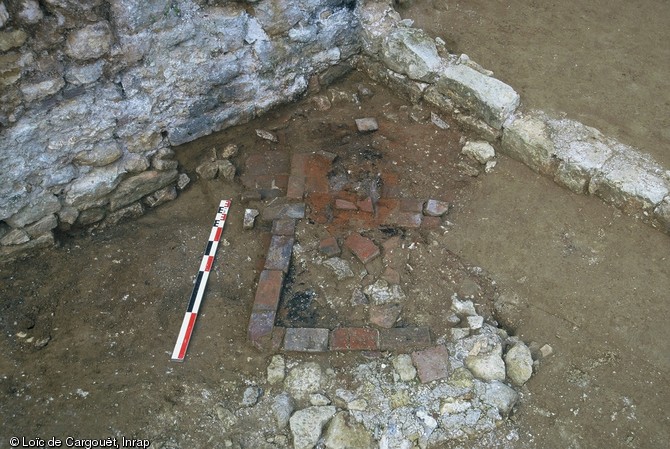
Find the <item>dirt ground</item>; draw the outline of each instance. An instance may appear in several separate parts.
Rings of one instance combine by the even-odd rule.
[[[546,2],[521,0],[479,0],[463,1],[441,0],[414,0],[409,8],[398,8],[402,16],[416,20],[414,25],[444,39],[451,53],[465,53],[518,91],[524,104],[530,108],[567,113],[572,118],[599,129],[606,134],[650,153],[664,166],[670,166],[670,78],[666,75],[670,67],[670,46],[663,44],[670,40],[670,3],[662,0],[643,0],[634,2],[611,0]]]
[[[0,267],[0,349],[4,355],[0,362],[0,448],[8,447],[9,436],[102,438],[106,437],[149,438],[155,447],[224,447],[225,432],[216,411],[219,404],[238,406],[245,386],[262,380],[271,354],[258,352],[246,342],[246,325],[269,236],[266,223],[249,232],[242,230],[241,184],[198,180],[194,170],[214,147],[236,142],[242,151],[233,161],[240,169],[248,155],[271,147],[256,137],[254,128],[271,129],[279,135],[281,151],[299,152],[323,149],[342,154],[373,145],[369,137],[356,134],[352,118],[376,115],[386,143],[376,149],[402,173],[402,188],[413,195],[441,192],[454,206],[441,231],[414,231],[417,241],[437,240],[453,267],[481,267],[509,300],[496,317],[524,340],[550,344],[555,350],[530,380],[512,420],[519,430],[517,441],[499,441],[498,447],[541,448],[662,448],[670,438],[669,328],[670,238],[593,199],[574,195],[502,156],[493,172],[470,178],[459,169],[460,133],[454,126],[446,133],[425,121],[425,111],[415,109],[358,75],[332,87],[353,94],[361,81],[371,86],[376,95],[360,104],[336,101],[330,111],[318,111],[310,100],[281,109],[256,122],[219,133],[178,149],[178,157],[193,181],[178,199],[116,228],[62,237],[60,247],[26,260]],[[223,197],[234,201],[185,364],[169,360],[216,207]],[[491,61],[475,52],[480,45],[463,21],[460,32],[443,38],[517,88],[532,106],[578,112],[570,115],[609,132],[601,123],[624,123],[625,114],[612,121],[605,115],[626,103],[611,90],[613,108],[571,108],[532,96],[533,90],[508,77],[502,69],[524,64],[505,64],[502,50]],[[621,139],[645,147],[640,126],[644,126],[656,142],[668,139],[659,123],[670,115],[659,112],[649,113],[650,120],[621,126]],[[460,19],[507,29],[498,22],[477,16],[504,4],[457,6],[450,1],[448,13],[460,12]],[[342,371],[364,358],[359,354],[305,356]],[[413,287],[436,277],[439,259],[431,259]],[[641,83],[640,91],[658,103],[661,93]],[[259,432],[258,427],[243,421],[237,432]],[[574,91],[569,76],[560,76],[565,91]],[[547,98],[562,99],[559,89],[550,91]],[[657,13],[647,23],[658,23]]]

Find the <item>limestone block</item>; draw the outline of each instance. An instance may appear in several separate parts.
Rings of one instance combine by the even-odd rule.
[[[6,223],[15,228],[22,228],[48,215],[58,212],[61,208],[60,202],[56,196],[47,192],[43,192],[42,194],[34,196],[28,204],[15,214],[5,219]]]
[[[101,199],[117,187],[121,181],[125,171],[119,164],[114,164],[95,168],[85,175],[72,182],[66,190],[65,201],[65,205],[78,206]]]
[[[91,166],[98,167],[110,164],[120,159],[123,154],[123,152],[116,141],[105,141],[87,151],[83,151],[78,153],[73,160],[74,163],[83,166]]]
[[[22,84],[20,89],[23,94],[26,101],[29,102],[41,99],[45,97],[56,93],[65,86],[65,82],[61,76],[60,76],[35,83],[26,83]]]
[[[93,63],[84,65],[73,64],[68,67],[65,72],[65,78],[67,82],[76,85],[83,85],[92,83],[98,80],[102,76],[105,63],[102,59]]]
[[[0,28],[4,27],[5,23],[9,20],[9,14],[4,3],[5,2],[0,2]]]
[[[496,79],[485,75],[465,65],[456,64],[447,66],[441,73],[436,85],[439,92],[452,98],[456,105],[464,108],[494,128],[501,129],[503,124],[519,105],[520,97],[511,87]]]
[[[438,54],[434,41],[422,30],[409,28],[398,28],[393,31],[383,40],[382,47],[381,59],[387,67],[394,71],[405,75],[414,80],[426,82],[433,82],[437,77],[437,73],[441,66],[442,61]]]
[[[58,221],[55,214],[50,214],[37,221],[37,222],[25,228],[26,233],[32,238],[35,238],[47,233],[53,229],[58,225]]]
[[[615,153],[604,165],[601,171],[593,176],[589,185],[589,193],[595,195],[627,212],[634,212],[642,210],[651,210],[661,203],[670,192],[670,183],[663,173],[662,169],[650,156],[640,153],[629,147],[619,144],[614,147]]]
[[[126,179],[120,183],[110,198],[110,209],[114,211],[138,200],[147,195],[160,189],[177,180],[178,174],[176,170],[168,171],[156,171],[150,170]]]
[[[101,21],[94,24],[88,25],[72,32],[67,36],[65,51],[67,55],[76,60],[89,60],[101,57],[110,50],[112,42],[112,31],[107,21]]]
[[[505,126],[503,132],[501,144],[501,149],[508,155],[522,162],[535,171],[545,174],[552,174],[555,172],[554,147],[548,126],[541,116],[534,114],[529,114],[516,118]]]

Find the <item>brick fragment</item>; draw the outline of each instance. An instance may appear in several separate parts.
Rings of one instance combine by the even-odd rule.
[[[416,351],[411,354],[412,360],[417,370],[419,378],[422,383],[427,383],[436,380],[448,377],[448,352],[445,346],[439,345],[424,350]]]
[[[295,232],[296,219],[278,219],[273,221],[272,230],[272,234],[274,235],[293,236]]]
[[[365,199],[357,201],[356,205],[361,211],[369,213],[373,213],[374,211],[372,201],[370,197],[365,198]]]
[[[304,196],[305,190],[305,176],[291,174],[288,179],[287,191],[286,195],[289,199],[293,199],[302,200]]]
[[[418,327],[412,328],[402,328],[382,329],[380,332],[380,349],[387,351],[404,351],[429,347],[432,343],[430,333],[430,329],[426,327]]]
[[[285,327],[274,326],[272,333],[270,344],[270,349],[275,352],[281,348],[285,334]]]
[[[371,240],[356,233],[352,233],[345,241],[345,246],[351,250],[362,263],[366,264],[380,254],[380,250]]]
[[[287,328],[284,337],[283,348],[285,351],[308,352],[324,352],[328,350],[329,329],[320,328]]]
[[[402,306],[396,302],[391,304],[375,305],[371,305],[369,311],[369,320],[372,324],[381,328],[391,329],[394,326],[402,310]]]
[[[393,215],[392,223],[401,227],[410,228],[420,228],[423,217],[422,213],[410,212],[398,212]]]
[[[276,311],[280,300],[281,292],[283,285],[284,275],[283,271],[265,270],[261,273],[256,292],[252,311]]]
[[[400,284],[400,273],[396,270],[392,268],[389,266],[387,266],[381,276],[381,278],[385,280],[390,284]]]
[[[379,346],[378,345],[379,335],[377,329],[365,328],[338,328],[331,331],[330,349],[334,351],[357,350],[377,350]]]
[[[270,246],[267,253],[265,267],[266,270],[279,270],[285,273],[287,272],[290,264],[291,255],[294,242],[294,238],[290,236],[274,235],[271,240]]]
[[[335,202],[335,209],[354,211],[358,209],[358,207],[353,203],[349,201],[342,199],[336,199]]]
[[[411,198],[404,198],[400,200],[400,210],[403,212],[410,212],[421,213],[423,210],[424,201]]]
[[[305,203],[290,203],[288,204],[279,204],[266,207],[262,212],[261,218],[268,221],[285,218],[301,219],[305,217]]]
[[[331,237],[324,239],[320,242],[319,248],[319,252],[324,255],[328,257],[333,257],[339,255],[341,251],[336,238],[331,236]]]

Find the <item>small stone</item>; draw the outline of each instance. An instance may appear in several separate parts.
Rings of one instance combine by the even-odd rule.
[[[18,245],[29,241],[30,239],[29,235],[22,229],[13,229],[6,234],[1,240],[0,238],[0,244],[7,246],[14,245]]]
[[[259,211],[255,209],[245,209],[245,212],[243,220],[243,228],[249,230],[249,229],[253,229],[255,222],[255,218],[259,215]]]
[[[67,55],[74,59],[81,60],[86,60],[98,58],[108,52],[112,45],[113,35],[111,28],[105,20],[94,24],[88,25],[78,30],[73,31],[67,36],[65,51]]]
[[[384,279],[378,279],[375,283],[365,287],[364,292],[370,299],[372,304],[377,305],[402,302],[406,299],[406,296],[399,285],[389,285]]]
[[[551,356],[553,353],[554,352],[552,347],[550,345],[546,344],[539,348],[539,350],[542,357],[543,358],[545,358]]]
[[[473,302],[471,300],[461,301],[454,295],[452,298],[451,310],[460,315],[471,316],[477,315]]]
[[[177,198],[177,189],[173,186],[169,186],[155,192],[148,196],[144,199],[144,203],[148,206],[153,208],[165,203],[173,200]]]
[[[492,381],[496,380],[500,381],[504,381],[506,376],[506,369],[505,364],[501,356],[502,349],[498,344],[495,349],[488,353],[482,353],[475,355],[470,355],[466,357],[465,362],[466,367],[472,372],[475,377],[485,381]]]
[[[307,399],[309,395],[320,391],[324,376],[322,369],[316,362],[307,362],[291,369],[286,377],[284,381],[284,385],[287,391],[294,397],[299,400]]]
[[[440,116],[433,112],[432,111],[430,115],[431,117],[431,122],[439,128],[445,130],[450,128],[449,124],[443,120]]]
[[[227,144],[222,150],[220,155],[221,159],[228,159],[237,155],[239,149],[237,145],[230,143],[232,144]]]
[[[242,401],[242,405],[246,407],[251,407],[255,405],[258,401],[262,393],[262,389],[256,386],[249,386],[244,392]]]
[[[408,354],[399,354],[392,359],[392,363],[394,368],[400,377],[402,381],[408,382],[414,379],[417,373],[417,372],[412,362],[412,357]]]
[[[530,349],[522,342],[518,342],[508,350],[505,356],[505,360],[507,376],[514,385],[521,386],[529,380],[533,372],[533,361]]]
[[[278,142],[278,139],[276,135],[271,132],[264,130],[260,129],[256,129],[255,131],[257,136],[265,140],[267,140],[271,142],[276,143]]]
[[[227,159],[223,159],[216,162],[219,177],[227,181],[232,182],[234,179],[236,173],[236,169],[234,165]]]
[[[493,381],[486,386],[486,391],[482,398],[483,402],[496,407],[502,415],[507,415],[516,403],[519,397],[517,392],[512,388],[499,381]]]
[[[280,430],[286,427],[289,423],[290,417],[294,410],[294,402],[292,398],[287,393],[283,393],[275,397],[272,405],[272,409],[275,419],[277,426]]]
[[[322,263],[332,269],[335,273],[338,280],[342,280],[348,278],[354,277],[354,274],[350,266],[349,262],[338,257],[331,257]]]
[[[316,110],[321,111],[325,111],[329,110],[332,106],[332,104],[330,100],[324,95],[320,95],[313,98],[312,99],[312,103],[313,103]]]
[[[372,449],[376,447],[370,434],[363,425],[352,419],[348,413],[343,411],[336,414],[332,419],[324,435],[324,446],[328,449]]]
[[[216,406],[216,412],[217,416],[221,422],[222,426],[222,431],[227,432],[232,431],[238,420],[236,416],[229,409],[224,407],[224,406],[220,404]]]
[[[476,315],[474,316],[469,316],[465,319],[467,320],[468,326],[471,330],[477,330],[482,328],[484,322],[484,318],[481,316]]]
[[[217,174],[218,170],[218,164],[209,162],[206,162],[196,167],[196,173],[203,179],[207,180],[211,180],[215,178]]]
[[[331,403],[330,399],[322,394],[318,393],[314,393],[310,395],[310,404],[314,406],[325,406],[330,404]]]
[[[423,213],[426,215],[436,217],[440,217],[444,215],[448,212],[450,208],[450,204],[447,202],[431,199],[429,199],[426,203],[423,209]]]
[[[492,172],[496,165],[497,165],[497,161],[495,160],[491,160],[485,163],[485,172],[488,173]]]
[[[465,155],[475,160],[481,164],[485,164],[495,158],[495,151],[493,147],[487,142],[483,141],[470,141],[466,143],[461,152]]]
[[[451,339],[454,341],[460,340],[469,336],[470,334],[470,329],[468,328],[452,328],[451,330],[450,328]]]
[[[313,449],[317,444],[324,426],[336,413],[336,408],[333,406],[314,406],[308,408],[296,411],[291,417],[289,421],[291,430],[293,437],[294,449]]]
[[[352,305],[356,306],[357,305],[364,305],[369,304],[369,301],[367,297],[363,292],[361,289],[357,288],[356,287],[352,293],[351,300]]]
[[[364,97],[371,97],[375,94],[374,93],[368,86],[361,84],[360,83],[357,87],[357,91],[359,96]]]
[[[457,165],[458,168],[462,170],[465,175],[472,177],[478,177],[480,173],[478,169],[477,168],[472,166],[471,164],[464,161],[460,161]]]
[[[372,132],[378,130],[378,124],[376,119],[371,117],[367,118],[354,119],[359,132]]]
[[[190,177],[185,173],[181,173],[178,178],[177,181],[177,188],[180,190],[184,190],[186,186],[190,183]]]
[[[285,377],[285,371],[286,367],[284,358],[280,355],[274,355],[272,358],[270,363],[267,368],[267,379],[268,383],[273,384],[279,383],[283,381]]]
[[[363,411],[367,409],[368,407],[368,401],[362,398],[358,398],[347,403],[347,409],[354,411]]]

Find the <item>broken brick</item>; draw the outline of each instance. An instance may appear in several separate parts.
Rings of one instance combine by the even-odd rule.
[[[331,237],[324,239],[320,242],[319,248],[319,252],[327,257],[331,257],[339,255],[341,251],[336,238],[331,236]]]
[[[408,212],[398,212],[393,215],[393,220],[394,224],[401,227],[410,228],[420,228],[423,217],[422,213]]]
[[[372,213],[374,212],[373,205],[372,201],[370,197],[365,198],[365,199],[357,201],[356,205],[360,210],[364,212]]]
[[[336,199],[335,202],[335,208],[337,209],[354,211],[358,209],[356,205],[353,203],[349,201],[341,199]]]
[[[276,326],[273,328],[270,345],[270,349],[275,352],[281,348],[285,334],[285,328],[283,327]]]
[[[374,325],[383,328],[389,329],[394,326],[402,310],[402,306],[397,303],[392,303],[394,304],[371,305],[369,311],[369,321]]]
[[[404,198],[400,200],[400,210],[403,212],[412,212],[421,213],[423,210],[424,201],[410,198]]]
[[[380,250],[371,240],[357,233],[353,233],[345,240],[345,246],[350,249],[361,262],[365,264],[372,260],[380,254]]]
[[[422,383],[427,383],[436,380],[448,377],[448,351],[446,347],[442,345],[433,347],[411,353],[412,360],[417,370],[419,378]]]
[[[305,176],[291,174],[288,179],[288,184],[286,190],[286,195],[289,199],[293,199],[302,200],[305,192]]]

